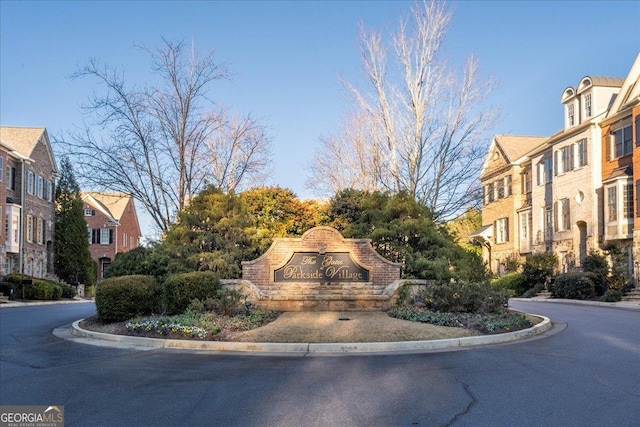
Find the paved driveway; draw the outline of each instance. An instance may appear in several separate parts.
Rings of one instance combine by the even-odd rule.
[[[393,426],[640,426],[640,311],[563,304],[515,302],[515,308],[546,315],[556,322],[555,330],[541,337],[513,344],[422,354],[363,356],[281,357],[237,356],[169,350],[137,350],[90,346],[62,340],[50,334],[53,328],[93,313],[93,304],[1,309],[0,314],[0,404],[64,405],[67,426]]]

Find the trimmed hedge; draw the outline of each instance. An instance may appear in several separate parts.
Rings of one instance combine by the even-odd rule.
[[[521,273],[510,273],[501,277],[494,279],[490,282],[492,288],[499,290],[505,290],[510,292],[512,296],[515,295],[521,295],[528,289],[525,276]]]
[[[70,285],[45,279],[35,278],[31,276],[13,273],[6,276],[0,291],[9,295],[11,289],[14,289],[14,298],[22,298],[23,279],[27,279],[32,280],[32,285],[24,285],[24,295],[25,299],[36,300],[58,300],[63,297],[66,298],[73,298],[76,294],[75,290]]]
[[[98,315],[104,322],[111,322],[124,321],[140,315],[148,315],[154,313],[158,313],[162,310],[163,296],[163,287],[159,285],[153,276],[137,275],[122,276],[106,279],[99,283],[96,290],[95,301]]]
[[[583,300],[593,298],[595,294],[595,287],[592,281],[587,274],[581,273],[565,273],[557,276],[555,280],[553,291],[554,296],[561,298]]]
[[[165,298],[168,313],[172,315],[183,313],[194,299],[204,301],[210,298],[215,299],[221,287],[218,274],[208,271],[195,271],[197,272],[182,273],[169,276],[164,282]]]

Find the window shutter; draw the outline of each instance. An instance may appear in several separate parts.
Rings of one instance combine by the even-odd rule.
[[[557,176],[558,174],[559,166],[558,168],[559,162],[559,158],[561,154],[560,151],[556,151],[554,154],[554,160],[553,158],[554,163],[553,168],[554,166],[554,176]]]
[[[497,243],[498,241],[498,221],[494,221],[493,224],[493,235],[494,243]]]
[[[640,114],[635,117],[635,130],[634,128],[635,134],[635,144],[636,146],[640,146]],[[1,162],[0,165],[1,167]]]
[[[636,183],[635,195],[636,201],[636,216],[640,216],[640,180],[637,180]]]
[[[567,148],[568,152],[568,158],[567,162],[568,162],[567,168],[569,171],[574,170],[574,156],[575,144],[572,144]]]
[[[583,141],[583,150],[584,164],[581,166],[584,166],[588,164],[588,146],[587,139],[586,139],[584,140]]]
[[[559,215],[558,208],[558,202],[554,202],[553,207],[553,224],[554,230],[558,230],[558,213]]]
[[[504,221],[504,225],[505,229],[504,230],[505,242],[508,242],[509,240],[509,218],[505,218]]]
[[[113,229],[109,229],[109,244],[113,244],[113,235],[114,231]]]
[[[605,137],[606,144],[605,142],[606,158],[607,160],[611,160],[612,158],[612,145],[614,140],[612,135],[609,135],[606,139]]]

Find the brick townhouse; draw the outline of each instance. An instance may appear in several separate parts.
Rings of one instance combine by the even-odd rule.
[[[5,218],[4,227],[0,227],[0,270],[1,274],[23,273],[36,277],[45,277],[53,275],[53,253],[55,221],[55,179],[58,174],[57,166],[46,129],[41,127],[11,127],[1,126],[0,131],[0,195],[0,218]]]
[[[506,257],[517,256],[522,262],[528,253],[553,252],[558,258],[560,272],[578,268],[589,252],[604,249],[610,242],[619,242],[628,248],[629,273],[640,275],[640,252],[640,167],[633,166],[640,161],[640,137],[638,133],[640,109],[640,54],[625,78],[584,76],[575,87],[566,87],[561,96],[564,119],[563,129],[531,146],[518,136],[498,135],[492,140],[480,178],[483,188],[483,227],[470,235],[483,246],[483,255],[493,273],[503,273]],[[518,156],[510,155],[514,150],[519,150]]]
[[[117,253],[123,253],[140,246],[141,231],[133,199],[131,195],[119,193],[84,192],[82,196],[84,207],[84,217],[87,223],[88,230],[89,248],[93,259],[97,266],[97,279],[101,280]]]

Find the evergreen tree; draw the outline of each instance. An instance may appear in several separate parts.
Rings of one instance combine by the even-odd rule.
[[[93,284],[95,280],[95,267],[89,249],[89,244],[87,236],[87,225],[84,218],[83,209],[83,203],[81,199],[80,190],[74,175],[72,165],[67,157],[63,157],[60,162],[60,174],[56,191],[55,253],[55,271],[59,278],[70,283],[77,281],[86,284]]]

